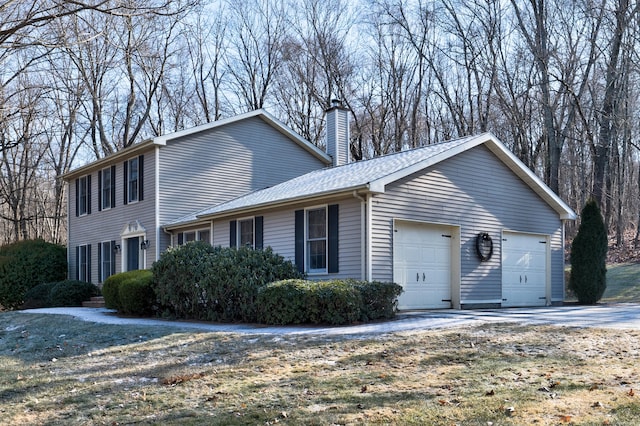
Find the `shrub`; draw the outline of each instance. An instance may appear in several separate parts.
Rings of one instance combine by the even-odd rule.
[[[0,305],[7,309],[15,309],[24,303],[26,291],[37,285],[44,283],[60,281],[66,278],[67,270],[66,251],[64,247],[59,245],[48,243],[42,240],[26,240],[0,247]]]
[[[258,321],[269,324],[290,324],[311,323],[348,324],[358,320],[364,321],[383,318],[392,318],[395,314],[397,302],[397,298],[402,291],[402,287],[394,283],[368,282],[353,280],[310,281],[298,280],[286,280],[272,283],[259,290],[256,304],[258,308]]]
[[[573,241],[571,249],[571,273],[569,283],[569,288],[576,296],[580,304],[595,304],[600,300],[606,288],[606,257],[608,246],[606,229],[598,206],[595,200],[589,200],[581,212],[581,222],[576,236]]]
[[[152,313],[155,303],[155,293],[153,287],[153,275],[151,271],[145,270],[144,273],[121,281],[118,291],[119,303],[122,313],[134,315],[148,315]]]
[[[33,287],[26,292],[24,297],[25,301],[21,307],[23,309],[29,309],[42,308],[49,307],[49,297],[51,290],[58,282],[51,282],[49,283],[45,283],[39,284]]]
[[[123,309],[120,293],[123,282],[129,280],[145,280],[152,276],[152,272],[148,270],[134,270],[111,275],[105,280],[102,287],[102,294],[105,300],[105,306],[110,309],[114,309],[120,311]]]
[[[395,283],[374,281],[373,282],[359,281],[353,280],[352,285],[358,289],[362,297],[361,318],[364,321],[383,319],[389,319],[394,317],[397,309],[397,298],[403,291],[403,287]]]
[[[248,248],[229,248],[213,247],[203,242],[191,242],[185,245],[167,250],[154,265],[153,270],[156,295],[160,304],[176,317],[218,321],[238,321],[251,322],[257,319],[255,302],[258,289],[270,282],[285,279],[302,277],[294,265],[268,248],[264,250],[255,250]]]
[[[310,291],[307,308],[310,322],[315,324],[324,323],[335,325],[346,324],[352,323],[360,319],[361,315],[362,297],[358,289],[351,285],[350,281],[336,280],[326,281],[310,282],[309,287]]]
[[[89,299],[91,297],[100,295],[100,290],[94,284],[86,282],[74,280],[65,280],[56,283],[51,289],[49,295],[48,306],[55,307],[65,307],[82,306],[82,302]]]
[[[309,322],[309,316],[307,308],[309,301],[309,282],[301,279],[290,279],[271,283],[263,287],[259,290],[256,298],[257,314],[257,321],[263,323],[280,325],[293,324],[299,324]]]

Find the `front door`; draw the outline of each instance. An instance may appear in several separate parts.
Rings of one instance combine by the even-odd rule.
[[[140,255],[139,237],[132,238],[127,238],[127,271],[136,270],[140,269],[139,263]]]

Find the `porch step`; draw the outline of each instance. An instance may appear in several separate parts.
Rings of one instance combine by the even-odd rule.
[[[104,296],[97,296],[95,297],[91,297],[89,301],[83,301],[82,304],[83,307],[98,308],[106,307],[105,306]]]

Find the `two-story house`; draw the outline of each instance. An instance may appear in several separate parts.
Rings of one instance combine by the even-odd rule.
[[[69,275],[99,283],[111,273],[149,267],[166,247],[201,239],[217,246],[269,247],[291,261],[312,279],[347,278],[398,282],[405,289],[398,302],[401,309],[560,305],[564,299],[564,221],[575,219],[576,214],[492,134],[481,134],[353,163],[349,154],[349,112],[336,103],[326,114],[327,152],[322,152],[262,110],[150,140],[69,173]]]
[[[310,171],[323,168],[331,164],[331,158],[315,146],[302,138],[265,111],[260,110],[147,140],[65,174],[68,185],[68,247],[69,277],[100,284],[110,275],[116,272],[148,268],[171,243],[171,236],[162,229],[162,225],[194,211],[235,198],[243,194],[277,184]],[[187,234],[187,239],[210,240],[212,232],[210,225]]]

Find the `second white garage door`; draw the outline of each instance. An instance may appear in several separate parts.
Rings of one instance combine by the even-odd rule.
[[[545,306],[547,297],[547,236],[508,232],[504,232],[502,244],[502,307]]]
[[[398,300],[398,309],[434,309],[451,307],[451,263],[452,229],[446,226],[406,222],[396,222],[393,245],[394,249],[394,281],[402,286],[404,290]]]

